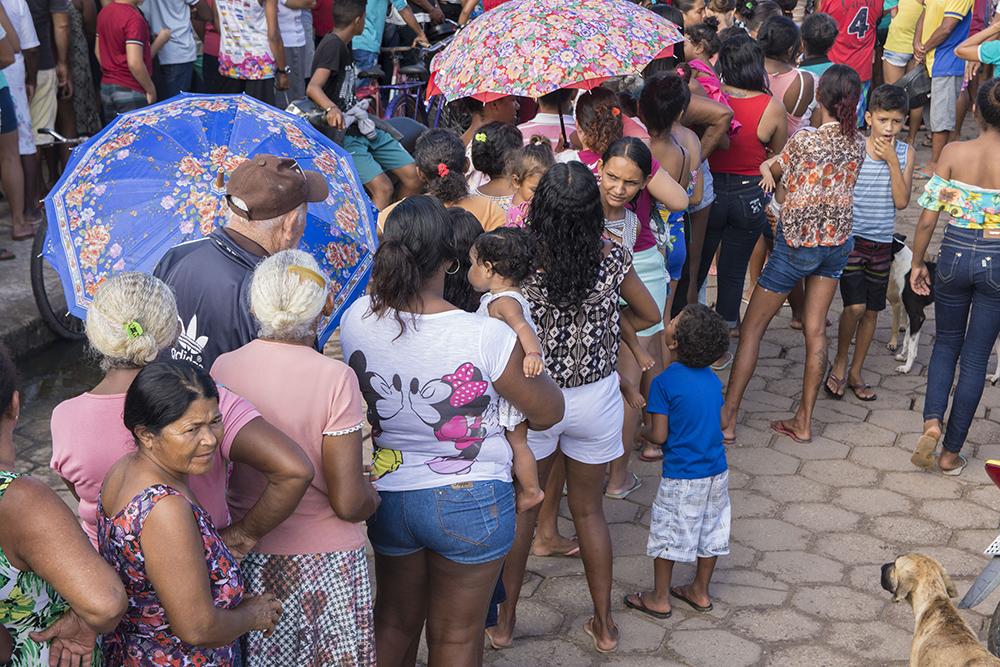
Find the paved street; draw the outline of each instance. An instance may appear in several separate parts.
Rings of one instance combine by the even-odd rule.
[[[919,430],[934,316],[931,312],[916,362],[909,376],[895,373],[898,363],[884,347],[889,335],[890,314],[883,314],[865,376],[879,394],[876,403],[861,403],[850,394],[839,402],[820,395],[812,444],[798,444],[769,432],[768,421],[789,415],[801,390],[803,351],[801,334],[789,328],[786,308],[765,337],[759,367],[748,391],[740,421],[737,445],[729,448],[733,524],[731,556],[721,558],[713,586],[715,610],[703,616],[676,604],[673,618],[659,622],[623,607],[622,595],[652,585],[652,563],[645,555],[649,510],[659,479],[659,465],[637,463],[634,469],[642,477],[643,487],[626,501],[605,500],[615,551],[613,597],[622,642],[616,655],[598,656],[581,628],[591,607],[580,560],[561,558],[531,558],[519,613],[515,648],[501,652],[487,651],[486,663],[494,666],[627,665],[634,667],[684,665],[739,667],[745,665],[803,666],[904,665],[908,657],[913,619],[907,604],[894,605],[879,585],[879,565],[913,549],[940,559],[963,594],[984,563],[982,551],[997,534],[1000,493],[984,476],[983,460],[1000,456],[1000,388],[987,387],[965,451],[971,464],[959,479],[917,471],[908,460]],[[48,415],[55,402],[90,387],[97,373],[79,363],[80,348],[64,346],[27,362],[24,411],[16,436],[21,468],[62,487],[48,469],[49,448]],[[1000,596],[998,592],[966,617],[980,634]],[[916,196],[901,229],[912,240]],[[687,583],[693,568],[676,567],[675,582]],[[573,535],[568,511],[563,511],[562,533]]]

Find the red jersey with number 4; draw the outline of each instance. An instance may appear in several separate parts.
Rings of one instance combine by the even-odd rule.
[[[828,55],[831,62],[848,66],[858,72],[862,82],[871,80],[876,36],[876,29],[883,12],[883,0],[823,0],[819,11],[831,15],[837,23],[839,32],[835,42]]]

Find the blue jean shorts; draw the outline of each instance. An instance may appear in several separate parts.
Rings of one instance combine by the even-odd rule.
[[[368,536],[376,553],[386,556],[405,556],[427,549],[455,562],[463,564],[481,564],[503,558],[512,546],[515,529],[515,503],[512,483],[495,480],[484,480],[410,491],[380,491],[381,503],[378,510],[368,521]]]
[[[779,223],[775,233],[774,247],[758,281],[760,287],[772,292],[785,294],[791,291],[800,280],[814,275],[839,280],[853,247],[853,237],[849,237],[845,243],[839,246],[829,247],[825,246],[792,248],[786,243]]]
[[[886,48],[883,52],[883,60],[892,65],[902,68],[906,66],[913,57],[913,53],[902,53],[891,51]]]
[[[651,507],[650,532],[647,544],[647,553],[650,557],[682,562],[692,562],[699,558],[708,558],[728,554],[731,523],[731,506],[728,491],[728,470],[710,477],[691,479],[662,478],[657,494]]]

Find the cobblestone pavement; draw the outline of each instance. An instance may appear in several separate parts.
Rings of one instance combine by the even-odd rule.
[[[868,363],[866,379],[878,393],[878,401],[864,404],[850,395],[837,402],[822,394],[816,409],[815,441],[800,445],[768,431],[769,420],[789,415],[800,393],[803,357],[802,335],[789,328],[786,308],[769,330],[761,349],[761,360],[743,406],[736,445],[728,448],[733,515],[732,554],[721,559],[713,581],[714,612],[698,615],[677,604],[673,618],[660,622],[623,608],[622,595],[651,585],[652,567],[645,553],[650,505],[658,483],[658,465],[635,463],[643,484],[627,501],[605,501],[615,551],[613,601],[622,640],[617,654],[598,657],[581,628],[591,609],[580,560],[561,558],[531,558],[527,585],[523,589],[515,647],[501,652],[488,651],[485,664],[498,666],[625,665],[632,667],[686,665],[737,667],[747,665],[797,666],[903,665],[908,657],[913,621],[908,604],[893,604],[879,585],[879,565],[915,549],[940,559],[963,594],[986,560],[981,552],[997,534],[1000,494],[983,473],[983,460],[1000,456],[1000,387],[987,387],[965,451],[971,464],[960,478],[916,471],[908,460],[920,427],[933,320],[926,325],[917,360],[909,376],[895,373],[898,363],[885,348],[890,318],[884,313]],[[21,468],[42,477],[69,499],[47,466],[49,455],[48,415],[55,403],[92,385],[96,372],[81,367],[78,348],[63,347],[36,359],[27,371],[24,417],[16,433]],[[996,593],[973,612],[962,612],[981,635],[1000,594]],[[693,568],[677,566],[674,581],[687,582]],[[564,507],[562,533],[572,535],[572,524]],[[914,206],[903,229],[911,238]]]

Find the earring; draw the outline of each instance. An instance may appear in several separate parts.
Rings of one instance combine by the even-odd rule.
[[[457,260],[453,260],[453,267],[446,270],[446,275],[455,275],[459,271],[461,267],[461,263]]]

